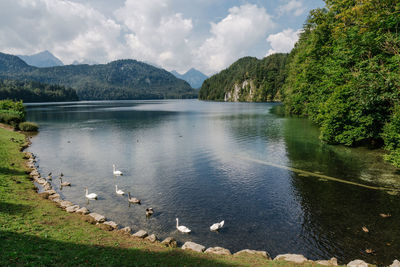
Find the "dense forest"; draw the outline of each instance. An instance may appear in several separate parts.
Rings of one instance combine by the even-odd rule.
[[[169,72],[135,60],[119,60],[111,62],[107,64],[89,65],[74,65],[40,68],[28,65],[19,58],[15,56],[0,53],[0,78],[12,80],[27,80],[50,84],[54,84],[61,85],[75,89],[80,100],[105,100],[128,99],[154,99],[177,98],[193,98],[197,97],[197,92],[186,82],[175,77]]]
[[[22,100],[24,102],[46,102],[69,101],[77,101],[78,97],[75,90],[58,85],[52,85],[31,81],[26,81],[4,80],[0,79],[0,99]]]
[[[299,40],[290,54],[287,77],[283,92],[283,98],[286,109],[289,113],[307,116],[321,127],[321,139],[329,143],[349,145],[366,144],[378,144],[384,141],[384,145],[390,152],[387,159],[400,168],[400,25],[400,2],[391,0],[326,0],[326,8],[313,10],[310,14]]]
[[[260,60],[253,57],[245,57],[240,59],[234,63],[228,68],[213,76],[204,81],[199,93],[199,98],[204,100],[231,101],[254,101],[258,102],[269,101],[280,101],[280,90],[285,80],[285,68],[287,60],[287,54],[274,54]]]

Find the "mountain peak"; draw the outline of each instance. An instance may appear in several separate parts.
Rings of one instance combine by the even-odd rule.
[[[50,51],[46,50],[45,50],[38,53],[31,55],[16,55],[23,60],[29,65],[39,67],[45,67],[62,66],[64,65],[62,61],[53,55]]]
[[[182,74],[180,74],[176,71],[174,70],[170,72],[176,77],[180,79],[182,79],[188,82],[192,87],[193,88],[200,88],[204,80],[208,78],[206,75],[194,68],[190,68],[186,73]]]

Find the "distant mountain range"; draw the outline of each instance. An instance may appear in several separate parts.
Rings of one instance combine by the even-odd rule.
[[[167,71],[135,60],[121,60],[113,61],[107,64],[87,65],[71,65],[41,68],[29,65],[16,56],[0,53],[0,79],[27,81],[34,81],[49,84],[61,85],[66,87],[75,89],[80,100],[100,100],[133,99],[156,99],[179,98],[197,98],[197,92],[186,82],[177,78]]]
[[[64,66],[63,62],[48,51],[47,50],[36,54],[30,55],[17,55],[18,57],[24,61],[29,65],[37,67],[45,67]]]
[[[206,75],[199,71],[193,68],[190,69],[190,70],[183,74],[180,74],[174,70],[170,72],[176,77],[180,79],[182,79],[188,82],[192,87],[197,89],[201,87],[204,80],[208,78]]]

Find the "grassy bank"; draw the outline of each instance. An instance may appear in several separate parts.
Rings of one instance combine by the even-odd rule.
[[[24,153],[20,152],[20,148],[25,142],[25,135],[0,128],[0,252],[0,265],[62,265],[69,266],[86,265],[107,266],[114,265],[121,266],[125,265],[132,266],[316,266],[315,262],[300,265],[279,261],[270,261],[254,256],[221,256],[184,251],[178,248],[167,248],[158,243],[152,243],[123,234],[116,231],[108,232],[101,229],[82,220],[83,216],[73,213],[67,213],[58,207],[51,201],[40,197],[36,192],[33,184],[26,172]]]

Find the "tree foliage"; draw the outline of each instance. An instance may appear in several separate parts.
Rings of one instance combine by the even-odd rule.
[[[258,101],[258,102],[279,100],[279,91],[282,86],[285,79],[285,67],[287,58],[287,54],[273,54],[261,60],[253,57],[245,57],[240,59],[234,63],[228,68],[209,78],[204,81],[199,93],[199,98],[205,100],[211,100],[224,101],[225,96],[228,92],[232,91],[235,85],[239,85],[246,81],[251,81],[255,88],[254,92],[252,92],[251,101]],[[249,99],[243,96],[249,94],[248,88],[242,88],[240,100]]]
[[[298,42],[289,57],[288,74],[283,92],[283,97],[286,108],[289,113],[307,116],[321,127],[321,139],[330,143],[351,145],[382,140],[382,135],[388,149],[393,151],[399,148],[400,137],[393,132],[398,129],[398,111],[400,87],[400,2],[392,0],[326,0],[326,8],[311,11]],[[400,165],[400,152],[396,155],[392,153],[391,162],[397,161]]]
[[[46,102],[69,101],[74,101],[79,100],[75,90],[58,85],[52,85],[31,81],[0,80],[0,99],[4,99],[21,100],[25,102]]]

